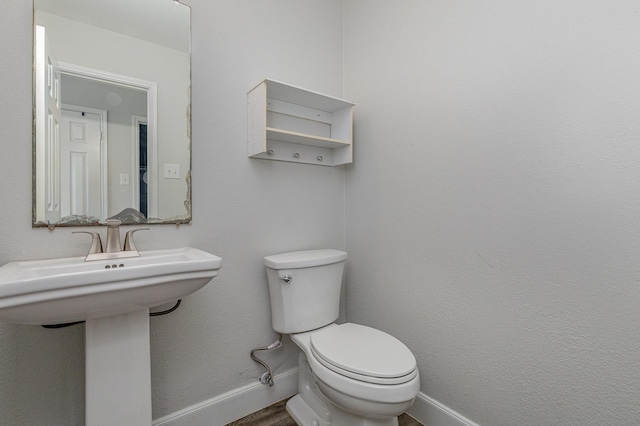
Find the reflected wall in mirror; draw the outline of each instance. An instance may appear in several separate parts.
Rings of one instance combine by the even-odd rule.
[[[190,7],[173,0],[34,0],[34,59],[33,226],[77,226],[103,224],[107,218],[119,218],[125,223],[187,223],[191,221],[190,54]]]

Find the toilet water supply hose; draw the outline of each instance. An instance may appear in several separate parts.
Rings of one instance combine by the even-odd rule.
[[[262,384],[268,384],[270,387],[274,385],[273,376],[271,369],[266,363],[258,358],[255,353],[259,351],[270,351],[282,347],[283,345],[281,341],[282,339],[282,335],[278,333],[278,339],[270,345],[263,347],[256,348],[252,350],[250,355],[253,360],[262,366],[266,370],[259,379]]]

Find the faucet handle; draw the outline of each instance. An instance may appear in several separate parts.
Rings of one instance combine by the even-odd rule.
[[[138,231],[144,230],[148,230],[151,228],[136,228],[138,229],[128,230],[125,236],[124,247],[124,251],[136,251],[137,253],[137,249],[134,243],[133,236],[134,233]]]
[[[88,254],[101,253],[103,252],[102,244],[100,236],[97,232],[81,231],[74,231],[71,233],[76,234],[82,234],[80,233],[88,234],[92,236],[92,241],[91,246]]]

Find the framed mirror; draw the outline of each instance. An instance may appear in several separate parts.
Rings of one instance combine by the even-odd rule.
[[[108,218],[119,218],[124,223],[187,223],[191,222],[190,47],[190,8],[176,0],[34,0],[33,123],[33,227],[103,225]]]

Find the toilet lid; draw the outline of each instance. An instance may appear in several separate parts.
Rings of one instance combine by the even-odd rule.
[[[403,383],[410,380],[417,375],[416,360],[412,353],[404,344],[394,337],[377,329],[355,324],[348,323],[332,327],[325,328],[311,334],[311,349],[317,360],[330,369],[340,374],[360,380],[372,383],[391,384]]]

